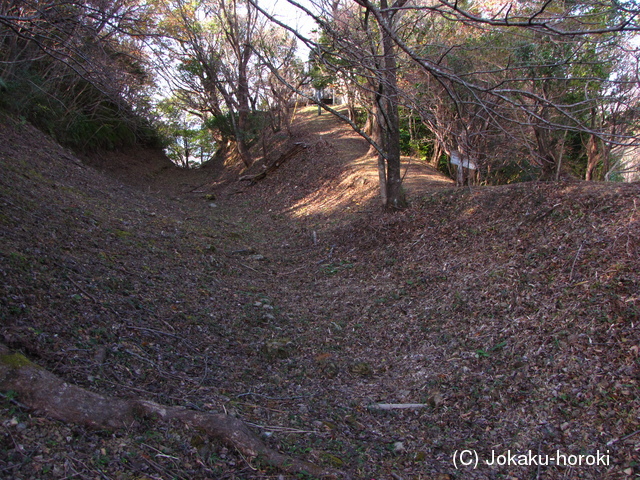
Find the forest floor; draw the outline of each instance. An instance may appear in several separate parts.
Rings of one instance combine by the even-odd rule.
[[[497,187],[455,188],[450,181],[420,162],[412,161],[405,179],[412,207],[400,213],[384,213],[379,206],[375,159],[367,155],[367,145],[334,118],[309,108],[298,113],[290,136],[276,135],[270,141],[270,161],[299,141],[308,148],[259,182],[239,181],[237,168],[178,170],[157,155],[144,151],[96,156],[83,162],[31,127],[2,118],[0,128],[0,340],[71,383],[99,393],[236,415],[276,450],[368,480],[525,479],[631,479],[640,477],[640,184],[531,183]],[[23,407],[10,391],[0,399],[0,479],[296,479],[221,445],[181,425],[136,425],[125,431],[97,431],[51,419]],[[477,453],[478,468],[462,466],[456,454],[462,451]],[[377,404],[422,404],[421,408],[377,410],[370,407]],[[493,455],[521,455],[504,464],[490,464]]]

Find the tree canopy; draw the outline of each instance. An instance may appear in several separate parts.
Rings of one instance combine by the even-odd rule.
[[[0,12],[0,88],[8,92],[29,91],[28,96],[2,95],[0,102],[54,132],[62,110],[70,143],[81,147],[84,139],[102,136],[96,145],[117,146],[127,135],[134,142],[153,121],[175,127],[162,129],[166,143],[184,142],[188,135],[176,135],[175,116],[162,107],[169,97],[174,109],[182,110],[220,156],[235,152],[247,168],[253,164],[252,147],[264,132],[287,127],[295,100],[320,101],[313,89],[331,88],[349,106],[345,119],[369,142],[379,158],[382,201],[388,208],[404,208],[399,159],[402,152],[424,156],[436,165],[445,157],[456,167],[462,184],[470,173],[476,182],[501,183],[538,178],[550,181],[568,176],[609,180],[629,166],[637,146],[638,74],[638,5],[634,2],[594,1],[574,2],[554,1],[520,2],[420,0],[313,0],[284,2],[289,9],[314,21],[318,28],[307,36],[257,0],[130,0],[83,2],[67,0],[5,1]],[[298,42],[310,49],[309,59],[300,59],[296,52]]]

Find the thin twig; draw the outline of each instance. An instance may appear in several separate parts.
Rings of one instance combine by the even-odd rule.
[[[128,324],[127,323],[127,328],[128,328],[145,331],[156,333],[168,336],[179,340],[183,340],[183,339],[173,334],[166,332],[154,329],[143,327],[139,327]]]
[[[292,274],[297,272],[307,267],[308,266],[304,265],[300,267],[299,267],[287,272],[277,273],[276,276],[283,276]]]
[[[259,271],[249,266],[242,263],[239,263],[240,265],[257,273],[261,273]]]
[[[305,433],[320,434],[320,432],[314,431],[304,430],[287,427],[275,426],[266,426],[253,423],[245,421],[246,424],[262,430],[269,430],[281,432],[292,433]]]
[[[377,404],[373,404],[366,407],[371,410],[384,410],[405,409],[414,409],[425,408],[429,406],[429,404],[392,404],[381,403]]]
[[[259,396],[270,400],[289,400],[305,398],[307,396],[301,395],[302,396],[280,397],[273,397],[258,393],[252,392],[247,392],[245,393],[239,394],[235,397],[241,397],[251,395],[255,396]]]
[[[584,241],[580,246],[576,255],[574,259],[570,273],[569,282],[571,282],[573,278],[574,269],[578,258],[584,244]]]
[[[610,446],[621,441],[623,441],[627,439],[640,433],[640,429],[635,431],[629,434],[619,438],[611,440],[605,444],[607,445],[605,446]]]
[[[83,294],[93,301],[94,303],[98,304],[99,302],[90,294],[82,287],[70,277],[68,276],[67,275],[67,279],[77,287],[80,291]]]

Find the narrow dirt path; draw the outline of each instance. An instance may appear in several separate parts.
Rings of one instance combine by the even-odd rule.
[[[351,173],[347,180],[373,185],[378,185],[377,155],[368,154],[369,146],[366,141],[337,118],[325,112],[318,116],[316,107],[308,107],[298,112],[296,135],[311,141],[319,139],[324,140],[333,147],[334,160],[339,159],[344,162]],[[454,186],[455,182],[421,160],[404,156],[402,160],[403,182],[410,198],[416,198],[440,188]],[[346,109],[338,110],[346,114]]]
[[[310,146],[303,155],[286,163],[272,175],[252,186],[238,182],[205,185],[198,174],[179,183],[181,191],[174,194],[182,209],[189,212],[189,222],[202,226],[222,221],[229,227],[224,254],[230,273],[224,277],[225,289],[232,293],[243,314],[231,322],[245,356],[242,369],[228,365],[227,376],[246,385],[236,390],[243,418],[255,418],[256,424],[276,425],[315,434],[302,438],[296,433],[277,434],[279,443],[295,453],[297,447],[312,451],[312,460],[337,468],[353,470],[353,463],[362,463],[377,448],[384,450],[406,439],[413,422],[394,426],[365,407],[374,402],[423,402],[413,380],[398,375],[405,370],[407,332],[399,331],[407,314],[398,296],[403,288],[391,274],[394,261],[402,254],[389,249],[389,263],[374,267],[355,250],[348,225],[359,219],[382,218],[384,223],[394,215],[383,212],[378,203],[377,159],[367,154],[368,144],[329,114],[318,116],[315,107],[301,110],[293,127],[294,139]],[[407,162],[405,181],[412,199],[451,186],[452,182],[430,167],[415,161]],[[373,464],[360,466],[360,471],[380,471],[382,459],[378,458]],[[215,201],[203,200],[203,195],[215,196]],[[240,372],[251,372],[248,378]]]

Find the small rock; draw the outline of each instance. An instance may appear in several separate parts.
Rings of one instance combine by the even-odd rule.
[[[320,368],[324,376],[330,379],[334,378],[338,375],[339,371],[339,370],[338,366],[333,362],[329,361],[327,362],[322,364]]]
[[[428,400],[427,404],[428,402],[433,408],[437,408],[440,406],[444,403],[444,397],[442,393],[438,391],[431,391]]]
[[[219,206],[215,203],[211,203],[210,202],[209,207],[213,208],[217,208]]]
[[[395,453],[399,453],[405,450],[403,442],[398,441],[393,444],[393,450]]]
[[[286,337],[281,338],[269,340],[264,344],[262,348],[262,352],[267,358],[272,359],[284,359],[289,358],[292,354],[295,346],[291,340]]]
[[[419,451],[418,453],[417,451],[414,457],[414,461],[419,462],[423,462],[426,460],[427,456],[426,452],[422,451]]]

